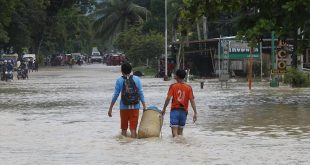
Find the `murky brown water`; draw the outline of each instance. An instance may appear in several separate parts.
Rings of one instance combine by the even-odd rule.
[[[190,83],[193,87],[198,109],[198,120],[196,124],[191,123],[191,111],[184,133],[184,138],[172,139],[169,124],[169,113],[165,117],[163,129],[161,138],[141,139],[121,138],[119,128],[118,103],[115,107],[112,118],[106,117],[113,90],[115,79],[119,74],[119,67],[109,67],[98,64],[75,67],[71,70],[67,68],[46,68],[36,73],[30,73],[30,80],[15,80],[9,83],[0,82],[0,164],[106,164],[168,164],[252,164],[310,164],[310,89],[292,89],[288,87],[272,88],[268,87],[268,83],[255,83],[253,91],[249,92],[246,83],[236,83],[230,84],[228,89],[221,89],[218,83],[209,81],[205,85],[204,89],[200,89],[199,83],[195,82]],[[142,78],[147,103],[162,107],[168,87],[171,82],[167,82],[154,78]]]

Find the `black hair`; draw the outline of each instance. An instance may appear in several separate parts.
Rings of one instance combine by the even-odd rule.
[[[176,71],[176,77],[177,75],[180,79],[184,79],[186,75],[186,74],[185,70],[179,69]]]
[[[132,66],[128,63],[123,63],[121,66],[121,70],[125,75],[126,73],[126,75],[131,73],[132,69]]]

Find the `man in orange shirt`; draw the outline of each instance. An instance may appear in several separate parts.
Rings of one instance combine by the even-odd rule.
[[[195,102],[193,92],[191,86],[185,83],[184,79],[186,75],[186,71],[180,69],[176,71],[176,76],[175,78],[177,82],[171,85],[170,86],[165,102],[162,112],[163,116],[165,114],[166,110],[167,107],[172,97],[172,99],[170,117],[170,125],[172,132],[172,136],[175,137],[178,135],[183,135],[183,129],[185,125],[188,112],[188,103],[190,100],[192,108],[194,112],[193,118],[193,122],[196,122],[197,118],[197,114]]]

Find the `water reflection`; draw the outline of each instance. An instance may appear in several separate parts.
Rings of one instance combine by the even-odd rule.
[[[277,105],[271,104],[266,104],[264,105],[254,106],[232,107],[226,107],[221,111],[217,106],[217,110],[213,109],[214,113],[208,115],[206,122],[202,123],[207,127],[202,128],[205,130],[220,131],[230,131],[235,132],[239,134],[243,134],[248,131],[253,132],[260,132],[259,135],[268,135],[281,136],[281,134],[298,136],[297,135],[309,137],[310,127],[310,117],[309,119],[310,111],[306,109],[309,106],[303,105],[289,105],[281,104]]]

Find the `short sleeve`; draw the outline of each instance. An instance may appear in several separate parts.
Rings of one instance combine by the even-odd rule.
[[[170,85],[167,95],[169,96],[173,96],[173,87],[172,86],[174,85]]]
[[[191,87],[189,87],[189,99],[194,99],[193,91]]]

